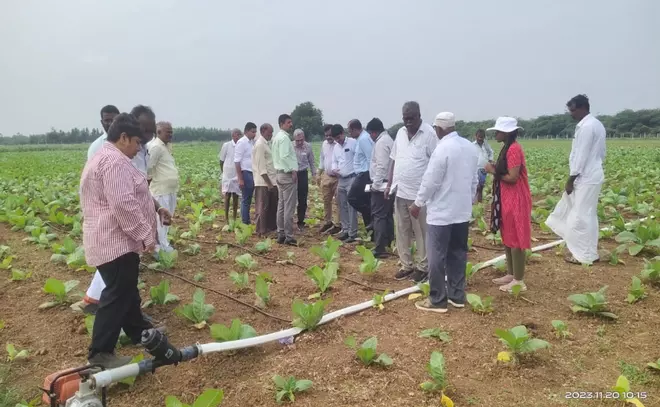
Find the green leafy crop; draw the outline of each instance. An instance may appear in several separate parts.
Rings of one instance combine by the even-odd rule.
[[[210,332],[213,339],[219,342],[232,341],[249,338],[257,336],[255,329],[251,326],[247,324],[242,324],[239,319],[233,319],[229,327],[221,324],[212,324],[210,327]]]
[[[356,350],[356,357],[366,366],[377,364],[384,366],[388,366],[393,363],[392,359],[388,355],[384,354],[377,355],[376,350],[377,344],[378,342],[376,337],[371,337],[364,341],[358,349],[355,337],[350,336],[345,340],[345,344],[352,349]]]
[[[591,315],[614,319],[619,317],[610,311],[607,306],[608,304],[605,297],[605,292],[608,286],[603,286],[598,292],[594,292],[581,294],[573,294],[568,297],[568,300],[572,303],[571,310],[576,313],[586,313]]]
[[[291,402],[295,402],[295,393],[297,393],[305,391],[312,387],[313,382],[309,380],[298,380],[292,376],[285,378],[275,374],[272,378],[276,388],[276,393],[275,397],[277,404],[281,403],[286,397]]]
[[[201,289],[197,289],[193,296],[192,302],[176,309],[175,313],[187,319],[200,328],[205,325],[207,320],[212,316],[215,310],[213,304],[205,304],[205,294]]]
[[[338,274],[339,264],[335,262],[328,262],[324,268],[315,265],[311,267],[306,271],[306,275],[314,282],[319,290],[319,292],[310,296],[309,298],[317,298],[327,291],[330,287],[338,278]]]
[[[152,299],[146,301],[143,305],[143,307],[148,307],[152,305],[163,305],[180,301],[179,300],[179,297],[169,292],[170,285],[168,280],[162,280],[158,286],[150,287],[150,298]]]

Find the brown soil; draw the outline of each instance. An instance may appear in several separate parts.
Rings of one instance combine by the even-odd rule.
[[[620,361],[639,367],[642,373],[632,385],[634,391],[647,391],[646,406],[660,406],[660,378],[645,370],[646,363],[660,358],[660,345],[653,333],[660,323],[660,292],[648,287],[649,297],[631,306],[625,300],[632,275],[638,274],[643,266],[642,259],[623,256],[626,265],[599,264],[589,268],[565,263],[551,248],[528,266],[526,301],[503,294],[489,281],[500,273],[491,268],[479,271],[470,282],[467,291],[495,297],[493,315],[479,316],[466,308],[443,315],[422,313],[406,297],[386,304],[383,311],[374,309],[343,318],[298,337],[291,348],[275,343],[231,354],[211,354],[175,367],[164,367],[155,374],[139,378],[131,389],[118,384],[109,391],[109,406],[163,406],[166,395],[174,395],[189,403],[206,388],[219,388],[225,391],[223,406],[276,406],[271,378],[275,373],[314,381],[313,389],[296,397],[296,406],[406,406],[439,405],[438,397],[423,393],[418,385],[427,379],[425,367],[433,350],[441,350],[447,359],[449,394],[458,406],[566,406],[601,405],[598,401],[567,400],[564,393],[578,391],[609,391],[621,372]],[[25,234],[12,232],[0,223],[0,244],[8,244],[16,255],[15,267],[35,272],[29,281],[0,283],[0,315],[7,325],[0,333],[2,340],[30,350],[30,360],[11,364],[9,382],[27,398],[37,395],[45,377],[50,373],[86,363],[87,335],[81,330],[83,316],[65,308],[39,311],[37,307],[48,298],[40,289],[48,277],[80,280],[79,291],[84,291],[92,276],[85,272],[75,272],[49,262],[50,252],[22,242]],[[249,303],[254,303],[254,292],[236,293],[227,274],[238,268],[232,259],[243,251],[232,247],[227,262],[211,260],[215,244],[202,243],[202,252],[196,256],[181,254],[173,273],[189,279],[202,270],[206,278],[200,284],[231,294]],[[268,271],[275,277],[268,312],[291,320],[290,304],[295,297],[304,299],[316,289],[300,267],[279,265],[273,261],[258,257],[258,272]],[[510,328],[521,323],[529,326],[535,336],[549,341],[552,347],[512,367],[496,363],[496,354],[504,348],[494,335],[495,328]],[[209,322],[226,324],[237,317],[263,334],[290,327],[285,323],[263,315],[207,290],[205,299],[217,309]],[[613,311],[621,317],[616,323],[572,314],[566,296],[594,290],[608,284],[607,294]],[[208,329],[198,330],[172,312],[176,304],[148,309],[148,313],[167,324],[171,341],[179,346],[212,342]],[[341,274],[368,285],[397,290],[411,285],[391,279],[397,267],[395,257],[386,261],[375,277],[363,277],[358,271],[359,259],[349,248],[341,248]],[[371,336],[378,336],[378,350],[391,356],[395,362],[390,368],[362,367],[342,342],[352,333],[361,341]],[[375,291],[340,278],[331,289],[331,311],[370,299]],[[309,232],[299,248],[275,246],[268,257],[285,260],[287,251],[295,252],[295,263],[305,267],[321,263],[308,249],[319,241],[318,234]],[[149,288],[165,278],[171,281],[172,291],[188,303],[195,288],[186,282],[146,270],[141,277]],[[504,253],[473,231],[474,244],[487,248],[477,248],[469,256],[474,264]],[[453,341],[447,344],[417,337],[420,330],[437,327],[449,332]],[[556,319],[565,320],[574,336],[569,340],[555,339],[550,321]],[[213,241],[219,230],[206,230],[198,240]],[[120,353],[137,355],[137,348],[123,348]],[[539,245],[548,241],[535,230]],[[616,244],[605,240],[602,245],[610,250]],[[233,235],[225,234],[227,241],[234,241]]]

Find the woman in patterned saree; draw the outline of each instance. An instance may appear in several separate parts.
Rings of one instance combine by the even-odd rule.
[[[493,280],[495,284],[500,285],[499,290],[506,292],[512,292],[512,288],[517,285],[521,286],[521,291],[526,291],[527,287],[523,281],[526,260],[525,251],[531,247],[531,216],[532,204],[525,158],[522,147],[516,140],[520,129],[515,118],[507,117],[499,117],[493,127],[486,130],[496,132],[496,141],[504,143],[495,165],[488,163],[485,167],[486,171],[494,175],[491,229],[493,233],[501,232],[502,241],[505,246],[507,266],[507,275]]]

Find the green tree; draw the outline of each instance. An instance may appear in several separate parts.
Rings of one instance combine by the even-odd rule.
[[[313,136],[323,135],[323,115],[321,109],[317,108],[312,102],[308,101],[296,106],[291,114],[294,130],[299,128],[303,130],[307,139],[311,140]]]

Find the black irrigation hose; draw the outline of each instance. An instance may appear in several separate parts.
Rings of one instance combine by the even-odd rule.
[[[266,312],[256,307],[230,295],[198,283],[181,276],[175,274],[167,271],[161,270],[156,271],[181,280],[199,288],[215,293],[252,309],[257,312],[274,319],[288,323],[292,321]]]
[[[214,245],[218,245],[225,244],[229,246],[243,250],[251,254],[276,263],[280,261],[261,253],[254,251],[233,243],[220,241],[214,242],[199,240],[183,238],[181,239],[186,240],[193,242]],[[344,276],[339,275],[338,278],[348,281],[355,284],[377,292],[382,292],[387,289],[372,286],[352,279]],[[299,268],[303,270],[307,270],[307,268],[303,266],[288,260],[286,264],[294,266]],[[339,247],[344,247],[343,245]]]

